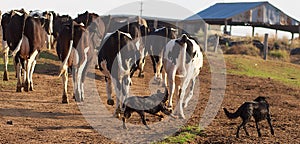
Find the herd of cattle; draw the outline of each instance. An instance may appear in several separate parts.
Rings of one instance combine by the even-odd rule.
[[[9,80],[7,67],[9,55],[13,57],[14,66],[16,71],[17,83],[17,92],[33,90],[33,82],[32,77],[38,55],[44,47],[50,48],[56,48],[57,55],[62,63],[59,71],[63,81],[63,90],[62,103],[68,103],[67,89],[68,79],[68,71],[72,70],[72,76],[75,99],[78,103],[84,101],[84,88],[83,88],[88,66],[92,64],[92,59],[97,55],[98,62],[97,66],[105,76],[107,97],[108,97],[107,104],[114,105],[114,101],[112,98],[112,86],[114,86],[116,97],[116,103],[115,116],[120,113],[122,104],[129,94],[129,89],[132,84],[131,79],[135,71],[139,70],[138,77],[144,77],[145,56],[150,55],[156,80],[162,80],[162,69],[165,68],[165,83],[169,92],[168,101],[168,107],[172,109],[172,99],[176,87],[179,87],[179,102],[180,116],[184,119],[183,107],[187,107],[189,101],[192,97],[196,78],[198,75],[203,64],[203,55],[198,42],[188,34],[178,34],[178,28],[176,26],[148,27],[146,20],[139,17],[132,19],[128,19],[114,18],[110,16],[100,16],[94,13],[87,12],[80,14],[74,19],[67,15],[60,15],[52,11],[33,11],[27,12],[23,9],[19,10],[12,10],[2,14],[1,24],[3,33],[2,48],[4,63],[4,71],[3,80]],[[187,98],[183,102],[188,85],[190,86]],[[180,78],[179,83],[175,83],[175,76]]]

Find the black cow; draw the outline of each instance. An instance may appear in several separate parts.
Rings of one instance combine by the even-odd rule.
[[[40,19],[29,16],[25,13],[13,12],[12,13],[10,21],[6,27],[5,34],[6,39],[9,47],[12,52],[18,80],[17,85],[17,92],[21,92],[22,85],[21,78],[21,73],[22,69],[26,71],[24,74],[24,90],[27,92],[33,90],[33,84],[32,77],[36,62],[37,56],[45,44],[45,38],[46,34],[41,24]]]
[[[116,102],[117,104],[114,115],[118,117],[120,116],[120,108],[123,102],[127,97],[129,93],[129,87],[131,82],[130,73],[131,66],[135,66],[136,62],[139,57],[139,52],[136,47],[136,46],[132,40],[130,34],[122,32],[118,30],[113,33],[108,33],[104,39],[102,46],[98,49],[100,49],[98,56],[98,63],[100,67],[100,71],[105,75],[106,85],[106,90],[108,99],[107,102],[110,105],[114,105],[114,100],[112,100],[112,81],[116,92]]]

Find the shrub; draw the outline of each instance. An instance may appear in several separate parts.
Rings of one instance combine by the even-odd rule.
[[[231,47],[227,50],[226,49],[225,54],[239,54],[246,55],[255,56],[259,56],[260,54],[260,50],[251,44],[243,44],[241,45],[235,45]]]

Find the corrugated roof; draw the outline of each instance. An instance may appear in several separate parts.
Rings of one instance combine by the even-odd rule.
[[[241,26],[245,25],[257,27],[262,27],[292,32],[293,33],[299,33],[299,21],[292,18],[265,0],[261,2],[248,2],[226,3],[217,3],[198,13],[185,19],[186,21],[204,20],[207,24],[224,25],[226,23],[229,25],[241,25]]]
[[[268,2],[264,1],[265,2],[248,2],[230,3],[216,3],[215,5],[211,6],[208,8],[186,19],[187,20],[198,20],[199,18],[206,19],[225,19],[230,18],[236,15],[251,9]]]

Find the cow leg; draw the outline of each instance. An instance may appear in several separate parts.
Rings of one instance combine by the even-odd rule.
[[[30,70],[32,63],[29,62],[29,60],[27,60],[26,65],[26,70],[25,68],[26,74],[24,74],[24,80],[25,78],[24,83],[24,90],[25,92],[29,92],[30,82],[29,80]]]
[[[87,64],[87,52],[89,48],[85,48],[84,51],[85,54],[83,63],[79,66],[77,76],[77,87],[76,85],[77,89],[78,96],[77,98],[75,94],[75,100],[79,102],[80,102],[84,100],[84,93],[83,84],[82,80],[84,79],[84,75],[86,74],[85,70],[86,72],[85,68]]]
[[[82,68],[80,69],[78,68],[80,68],[79,55],[77,50],[74,48],[72,48],[72,52],[74,60],[73,61],[73,65],[72,69],[73,68],[72,72],[73,82],[73,88],[75,101],[80,102],[81,93],[80,92],[81,85],[80,84],[81,79],[81,75],[79,75],[80,72],[79,71],[81,70],[81,74],[82,72]]]
[[[169,85],[169,91],[170,93],[168,99],[168,108],[172,108],[173,104],[172,101],[175,90],[175,75],[176,71],[172,69],[170,70],[172,71],[168,71],[173,73],[167,74],[168,80],[167,84]]]
[[[140,69],[138,77],[143,78],[144,77],[144,73],[145,59],[145,48],[140,48],[140,52],[141,54],[139,62],[139,69]]]
[[[182,81],[183,81],[182,86],[179,97],[179,101],[178,105],[179,104],[180,115],[184,120],[185,118],[183,111],[183,100],[185,96],[187,85],[188,87],[189,81],[187,78],[182,78],[181,82]]]
[[[156,72],[155,77],[157,80],[161,80],[162,78],[162,72],[161,74],[162,70],[162,64],[163,66],[162,61],[162,57],[158,57],[158,61],[156,67]]]
[[[48,49],[50,50],[51,48],[51,35],[47,34],[47,38],[46,43]]]
[[[106,86],[107,100],[107,104],[110,105],[114,105],[114,99],[113,101],[111,94],[112,96],[112,82],[110,77],[107,77],[105,78],[106,82]]]
[[[31,78],[31,76],[33,73],[34,68],[33,68],[35,65],[34,61],[35,61],[37,54],[38,56],[38,52],[39,51],[35,50],[27,61],[26,64],[27,65],[26,69],[26,73],[25,77],[26,75],[24,89],[27,93],[30,89],[30,85],[32,76]]]
[[[20,62],[17,62],[16,65],[16,71],[17,75],[16,73],[17,77],[17,87],[16,92],[21,92],[22,86],[21,78],[22,76],[21,71],[22,73],[22,67]]]
[[[156,73],[156,58],[154,57],[157,57],[152,55],[150,56],[151,58],[152,63],[153,67],[153,71],[155,75]]]
[[[112,78],[112,81],[115,86],[116,98],[116,106],[114,114],[114,118],[115,117],[119,118],[120,116],[120,102],[122,99],[121,85],[119,81],[118,82],[118,78]]]
[[[63,75],[62,76],[63,86],[63,90],[62,103],[65,104],[69,103],[67,92],[68,77],[68,71],[64,71]]]
[[[8,81],[9,80],[8,73],[8,57],[9,49],[7,45],[7,42],[5,41],[2,42],[3,51],[3,55],[4,69],[3,81]]]
[[[183,104],[184,108],[186,108],[187,107],[189,102],[193,96],[194,87],[195,85],[196,77],[194,77],[191,82],[190,90],[189,95],[186,99],[184,103]]]
[[[29,76],[30,86],[29,90],[31,91],[35,90],[33,88],[33,78],[32,80],[34,69],[35,69],[36,61],[37,60],[34,60],[31,67]]]

